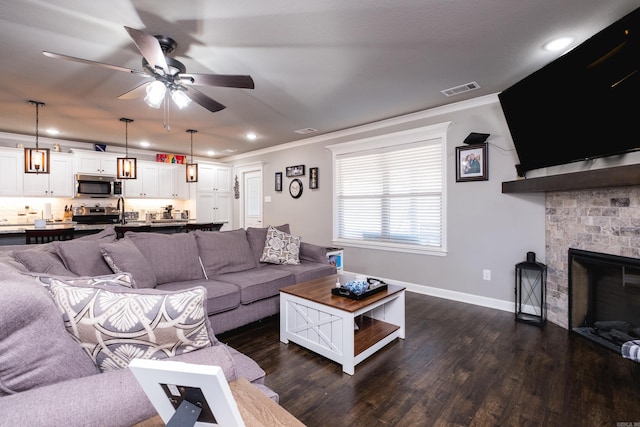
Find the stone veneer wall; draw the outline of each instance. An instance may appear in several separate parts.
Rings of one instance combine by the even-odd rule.
[[[545,263],[548,269],[547,276],[547,320],[568,329],[568,249],[572,248],[636,258],[640,258],[640,186],[580,191],[552,192],[546,193],[546,246]]]

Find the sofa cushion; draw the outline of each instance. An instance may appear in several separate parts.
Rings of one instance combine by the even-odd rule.
[[[67,269],[59,256],[55,253],[44,251],[25,249],[27,250],[14,251],[12,254],[13,258],[25,267],[29,272],[44,273],[54,275],[73,276],[77,275]]]
[[[299,256],[301,238],[278,230],[275,227],[269,226],[267,233],[264,249],[260,261],[273,264],[288,264],[295,265],[300,263]]]
[[[218,280],[238,285],[240,288],[242,304],[248,304],[263,299],[279,295],[279,288],[295,284],[294,279],[292,274],[284,270],[268,268],[258,268],[240,272],[228,273],[214,277]]]
[[[295,283],[300,283],[319,278],[328,276],[337,273],[336,267],[334,265],[314,262],[302,262],[301,264],[295,265],[274,265],[270,267],[288,272],[294,275],[294,279]]]
[[[102,240],[72,240],[68,241],[56,242],[55,246],[57,253],[63,261],[66,268],[77,275],[81,276],[104,275],[112,273],[112,271],[103,258],[99,245]]]
[[[161,291],[153,289],[130,289],[118,287],[101,287],[71,286],[59,281],[52,281],[50,288],[54,300],[63,316],[65,326],[102,372],[125,368],[133,358],[154,359],[162,359],[189,352],[212,345],[216,340],[211,329],[205,310],[206,290],[200,287],[180,292]]]
[[[86,354],[66,331],[58,310],[44,287],[31,277],[27,277],[5,266],[0,266],[0,274],[3,278],[0,282],[0,397],[71,379],[97,374],[98,370]]]
[[[255,268],[256,264],[244,229],[237,229],[237,230],[218,232],[208,232],[197,230],[193,233],[195,235],[201,260],[206,273],[208,277],[220,274],[242,271]]]
[[[122,239],[117,241],[109,243],[103,243],[99,245],[103,257],[111,269],[114,273],[127,272],[133,276],[136,288],[151,288],[155,287],[157,283],[157,279],[153,269],[150,264],[137,247],[132,241],[126,239]]]
[[[268,228],[268,227],[261,228],[249,227],[246,230],[247,238],[256,263],[259,266],[261,266],[260,261],[264,250]],[[290,233],[290,228],[289,224],[284,224],[279,226],[275,226],[275,228],[286,233]]]
[[[207,314],[212,315],[234,309],[240,305],[240,290],[239,286],[229,283],[216,280],[205,280],[201,279],[199,280],[191,281],[175,282],[158,285],[156,289],[172,291],[178,291],[190,288],[196,286],[201,286],[205,288],[207,292]]]
[[[165,234],[149,232],[130,232],[123,239],[132,241],[149,263],[156,276],[157,284],[172,282],[201,279],[205,278],[200,262],[197,243],[193,233],[185,233]],[[134,279],[138,278],[134,274]]]

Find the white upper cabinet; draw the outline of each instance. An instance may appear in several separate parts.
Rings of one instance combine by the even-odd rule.
[[[25,196],[61,197],[73,197],[74,175],[73,177],[74,156],[70,154],[64,153],[50,152],[50,174],[24,174],[23,181],[23,190],[22,194]]]
[[[0,179],[0,196],[21,196],[23,191],[24,161],[24,151],[22,150],[9,148],[0,148],[0,172],[2,175],[2,179]]]
[[[75,161],[75,171],[79,173],[107,175],[117,175],[117,155],[99,152],[94,152],[86,150],[73,150]]]

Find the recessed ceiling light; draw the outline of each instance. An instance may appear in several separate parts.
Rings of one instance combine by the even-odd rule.
[[[567,37],[560,37],[552,40],[544,44],[543,47],[545,50],[554,51],[558,51],[563,49],[570,45],[574,39],[571,37],[565,36]]]
[[[237,149],[225,149],[224,152],[227,153],[233,153],[237,151]]]
[[[145,147],[145,148],[150,146],[151,144],[147,141],[141,141],[140,144],[140,146]]]
[[[50,135],[57,135],[61,132],[58,130],[53,128],[49,128],[45,131]]]
[[[212,150],[208,150],[210,151],[207,151],[207,155],[210,156],[216,155],[214,154],[216,153]]]
[[[254,132],[250,132],[245,135],[246,139],[250,140],[252,141],[257,139],[257,134],[254,133]]]

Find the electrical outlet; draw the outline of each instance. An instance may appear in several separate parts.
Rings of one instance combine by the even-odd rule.
[[[491,270],[485,269],[483,271],[483,280],[489,281],[490,279],[491,281]]]

